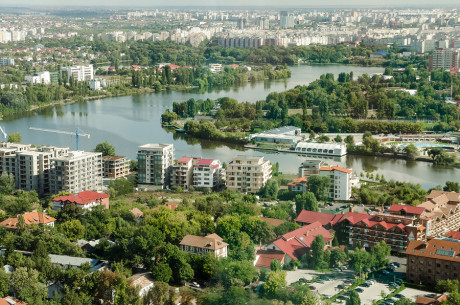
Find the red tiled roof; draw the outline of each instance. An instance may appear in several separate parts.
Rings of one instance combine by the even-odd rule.
[[[215,159],[200,159],[197,163],[197,165],[208,165],[212,164],[212,161],[213,163]]]
[[[414,256],[434,258],[434,259],[451,261],[460,262],[460,242],[446,239],[440,239],[434,238],[427,241],[414,240],[410,241],[407,247],[405,254]],[[438,250],[444,250],[442,251],[436,251]]]
[[[331,167],[322,167],[321,166],[320,171],[322,170],[327,171],[331,171],[335,170],[340,171],[346,173],[352,173],[352,170],[350,169],[344,168],[337,166],[333,166]]]
[[[258,256],[255,266],[259,267],[270,268],[271,262],[271,261],[275,259],[279,261],[282,264],[284,264],[284,258],[285,254],[283,252],[275,250],[261,250],[257,251],[256,256]]]
[[[83,192],[72,194],[72,195],[56,197],[52,201],[58,202],[56,201],[68,202],[83,205],[85,205],[94,201],[98,199],[107,198],[110,196],[108,194],[91,191],[83,191]]]
[[[45,214],[34,211],[35,212],[26,213],[22,215],[24,219],[26,225],[35,224],[45,224],[50,223],[56,221],[56,219],[52,217]],[[0,223],[0,227],[1,226],[12,229],[16,229],[17,227],[18,222],[18,218],[9,218]]]
[[[182,157],[178,159],[177,163],[187,163],[194,158],[190,157]]]
[[[301,183],[307,183],[308,179],[307,177],[301,177],[299,178],[295,178],[291,181],[293,182],[289,182],[288,185],[295,185]]]
[[[19,300],[15,298],[7,296],[8,297],[0,298],[0,305],[9,305],[13,304],[18,305],[27,305],[27,303]]]
[[[425,211],[425,208],[421,207],[412,206],[408,205],[396,204],[394,204],[390,206],[389,211],[392,212],[399,212],[402,210],[409,214],[413,214],[420,215]]]
[[[328,242],[333,239],[330,232],[323,227],[320,222],[316,222],[311,224],[287,233],[273,243],[276,246],[283,252],[288,255],[292,258],[296,260],[301,256],[305,254],[311,246],[311,244],[316,236],[321,235],[323,236],[325,241]]]
[[[178,204],[176,203],[167,202],[166,204],[165,202],[165,206],[166,206],[170,209],[174,211],[176,208],[177,210]]]
[[[268,218],[259,216],[259,220],[260,219],[265,222],[266,222],[271,225],[275,227],[279,226],[280,225],[286,221],[284,220],[283,220],[272,218]]]
[[[303,210],[299,213],[299,214],[295,221],[298,222],[310,224],[316,222],[320,222],[322,226],[328,225],[329,224],[333,225],[343,220],[345,216],[344,214],[333,214],[318,212]]]
[[[456,239],[460,240],[460,232],[458,231],[452,231],[448,233],[447,232],[446,236],[453,239]]]

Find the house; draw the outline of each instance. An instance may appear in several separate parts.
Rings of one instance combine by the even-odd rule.
[[[175,210],[177,209],[178,205],[177,203],[166,202],[164,205],[170,209],[174,211]]]
[[[318,212],[305,210],[302,210],[299,214],[295,220],[298,224],[302,226],[311,224],[317,222],[321,223],[322,226],[328,229],[330,229],[336,224],[340,222],[345,218],[345,214],[334,214]]]
[[[307,184],[308,178],[306,177],[302,177],[298,178],[294,178],[293,181],[292,181],[287,184],[288,186],[288,190],[292,192],[300,192],[302,193],[307,191]]]
[[[438,305],[446,301],[447,301],[447,295],[445,294],[441,294],[443,295],[438,295],[433,297],[419,296],[417,297],[415,302],[416,304],[417,305]]]
[[[34,211],[30,212],[28,212],[22,215],[25,225],[30,225],[35,224],[40,226],[44,225],[52,227],[54,227],[54,223],[56,219],[52,217],[45,214]],[[8,229],[17,229],[17,226],[19,221],[18,217],[16,218],[9,218],[0,223],[0,226],[4,227]]]
[[[24,302],[12,297],[8,296],[7,297],[1,298],[0,299],[0,305],[26,305],[29,303]]]
[[[98,270],[105,269],[107,264],[103,261],[98,259],[85,258],[60,255],[49,254],[50,261],[54,265],[59,265],[63,270],[67,269],[78,268],[82,266],[82,265],[86,263],[90,264],[91,268],[91,272]]]
[[[131,285],[139,289],[139,297],[144,297],[148,292],[148,291],[154,287],[154,280],[151,274],[152,273],[140,273],[132,276],[128,278],[128,281],[131,282]]]
[[[53,210],[61,210],[65,205],[70,204],[74,204],[78,207],[87,210],[91,211],[92,208],[96,206],[102,205],[105,209],[109,209],[109,195],[102,193],[91,191],[85,191],[66,196],[60,196],[52,199],[52,206]]]
[[[316,236],[322,235],[326,244],[325,249],[330,246],[333,239],[331,233],[322,226],[320,222],[316,222],[287,233],[283,235],[273,242],[263,247],[262,251],[259,250],[256,254],[256,258],[255,265],[263,267],[267,260],[277,259],[281,262],[279,263],[288,264],[293,260],[299,260],[306,254],[309,252],[312,243]],[[284,254],[281,256],[277,254]]]
[[[138,221],[143,217],[143,212],[137,208],[132,208],[130,211],[135,217]]]
[[[258,268],[261,269],[270,270],[271,268],[271,263],[273,260],[277,260],[281,263],[282,267],[285,263],[285,253],[281,251],[277,250],[259,250],[257,251],[256,252],[256,257],[254,265]]]
[[[284,221],[286,220],[282,220],[273,218],[268,218],[260,216],[259,215],[259,219],[273,226],[274,227],[276,227],[286,222]]]
[[[206,236],[185,235],[180,243],[180,250],[188,252],[194,254],[199,254],[204,256],[208,253],[212,253],[219,258],[223,258],[227,257],[228,251],[228,243],[223,242],[222,238],[215,234],[210,234]]]

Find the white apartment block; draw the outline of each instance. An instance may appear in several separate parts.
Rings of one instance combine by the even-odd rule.
[[[149,184],[165,186],[169,184],[170,174],[174,161],[174,151],[173,144],[146,144],[138,147],[137,159],[138,161],[138,184]]]
[[[237,191],[245,193],[257,193],[266,183],[272,176],[272,166],[269,160],[264,160],[264,157],[237,156],[228,164],[226,173],[227,177],[227,188],[233,191]]]
[[[324,176],[329,177],[331,182],[329,192],[328,191],[329,198],[336,200],[349,200],[351,196],[352,180],[352,170],[350,169],[340,167],[336,166],[330,167],[321,167],[319,173],[320,176]]]
[[[216,159],[200,159],[196,164],[193,169],[193,184],[195,188],[209,188],[214,189],[221,185],[222,181],[223,171],[222,165],[220,161]]]
[[[447,71],[454,67],[460,67],[460,49],[452,48],[437,48],[430,57],[429,65],[429,69],[432,70],[444,69]]]
[[[101,90],[102,86],[101,88],[101,81],[96,79],[91,79],[93,80],[90,80],[89,84],[90,90]]]
[[[67,81],[69,81],[71,76],[74,80],[79,81],[88,81],[92,80],[94,76],[93,65],[85,65],[87,66],[80,65],[82,66],[77,66],[61,67],[61,77],[63,76],[63,72],[67,74]]]
[[[67,154],[62,156],[53,158],[54,168],[51,169],[50,174],[50,194],[56,194],[62,191],[66,191],[72,193],[76,193],[88,190],[97,191],[102,191],[102,178],[103,174],[102,165],[102,153],[78,151],[72,151]]]
[[[0,58],[0,66],[13,65],[15,65],[15,59],[11,58]]]
[[[34,75],[29,75],[25,76],[25,81],[31,84],[31,85],[40,84],[50,84],[51,82],[50,72],[46,71],[42,72],[40,72]]]

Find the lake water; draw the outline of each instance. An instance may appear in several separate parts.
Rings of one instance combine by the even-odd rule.
[[[223,89],[215,89],[205,93],[172,91],[145,95],[117,97],[63,106],[50,107],[31,112],[18,118],[5,118],[2,124],[7,133],[18,132],[22,134],[24,143],[67,146],[75,150],[75,137],[65,135],[29,130],[29,127],[35,127],[68,131],[75,131],[78,126],[82,132],[91,134],[90,139],[80,137],[80,150],[93,150],[98,143],[106,141],[115,146],[117,154],[136,158],[137,146],[148,143],[174,143],[175,157],[190,156],[219,159],[223,162],[228,162],[237,154],[264,156],[272,162],[279,162],[281,171],[287,173],[297,173],[298,166],[306,157],[301,155],[264,152],[244,149],[240,146],[195,139],[163,129],[160,125],[161,114],[167,109],[171,109],[173,101],[183,101],[192,97],[196,99],[215,98],[227,96],[242,101],[254,102],[265,98],[269,92],[276,91],[280,92],[297,86],[307,84],[325,73],[333,73],[336,77],[341,72],[353,72],[355,77],[364,73],[371,74],[384,72],[382,67],[358,67],[339,65],[317,65],[313,66],[291,66],[292,78],[285,80],[264,81],[249,83],[245,86]],[[435,167],[430,163],[422,162],[410,162],[389,158],[354,156],[346,156],[327,162],[353,168],[354,172],[369,171],[383,175],[387,180],[392,179],[420,183],[425,189],[449,181],[460,181],[460,170]]]

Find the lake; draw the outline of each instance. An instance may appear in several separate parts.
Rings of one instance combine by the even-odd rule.
[[[75,137],[65,135],[29,130],[29,127],[35,127],[68,131],[75,131],[78,126],[82,132],[91,134],[90,139],[80,137],[80,150],[93,150],[98,143],[106,141],[115,146],[117,154],[136,158],[137,146],[148,143],[173,143],[175,148],[175,157],[190,156],[209,158],[217,158],[227,163],[237,154],[264,156],[272,162],[279,162],[281,171],[287,173],[297,173],[298,166],[306,157],[301,155],[264,152],[244,149],[240,146],[195,139],[163,129],[160,125],[161,115],[167,108],[171,109],[174,101],[183,101],[190,98],[201,99],[209,98],[213,99],[227,96],[242,101],[254,102],[265,98],[269,92],[286,90],[299,85],[304,85],[319,78],[320,74],[333,73],[336,77],[341,72],[353,72],[355,77],[364,73],[371,74],[384,72],[382,67],[360,67],[340,65],[318,65],[308,66],[291,66],[292,78],[285,80],[261,81],[243,86],[223,89],[213,89],[201,94],[193,90],[180,92],[172,91],[144,95],[116,97],[62,106],[49,107],[31,112],[17,118],[5,118],[1,124],[7,133],[18,132],[22,134],[24,143],[67,146],[75,150]],[[352,168],[355,172],[368,171],[384,175],[387,180],[392,179],[420,183],[425,189],[449,181],[460,181],[460,170],[435,167],[430,163],[422,162],[407,162],[403,160],[387,158],[362,156],[347,156],[327,162],[332,165],[336,164]]]

